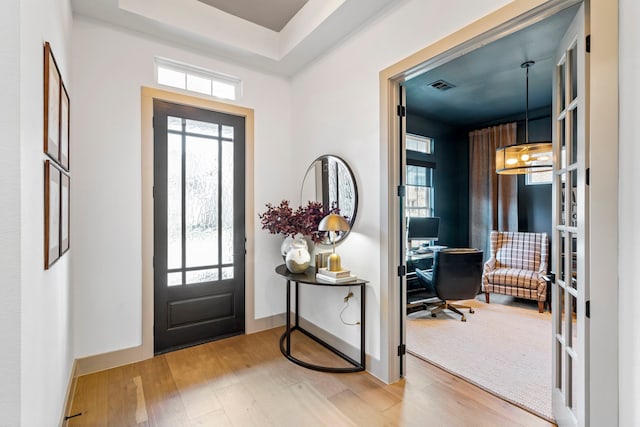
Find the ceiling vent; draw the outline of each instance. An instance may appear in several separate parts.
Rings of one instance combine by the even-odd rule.
[[[455,87],[456,86],[443,80],[437,80],[437,81],[430,83],[428,86],[432,87],[438,90],[445,91]]]

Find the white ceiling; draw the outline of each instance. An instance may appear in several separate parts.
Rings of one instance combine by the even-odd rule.
[[[162,40],[221,57],[265,71],[287,76],[291,76],[328,50],[391,4],[401,0],[193,0],[71,0],[74,13],[151,35]],[[288,21],[278,32],[251,21],[258,21],[261,17],[255,14]],[[290,18],[286,19],[296,8],[300,9]],[[227,11],[208,5],[215,4]]]
[[[244,0],[198,0],[204,3],[235,16],[277,32],[281,31],[284,27],[299,11],[309,0],[270,0],[266,1]]]

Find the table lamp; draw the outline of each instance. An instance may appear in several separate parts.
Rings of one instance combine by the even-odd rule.
[[[318,231],[328,231],[333,247],[333,253],[329,256],[327,267],[329,271],[341,271],[341,265],[340,256],[335,251],[335,233],[338,231],[349,231],[349,225],[343,216],[336,214],[329,214],[322,219],[318,226]]]

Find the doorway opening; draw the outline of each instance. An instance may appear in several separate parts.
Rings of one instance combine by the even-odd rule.
[[[518,129],[516,142],[524,142],[524,102],[520,102],[517,108],[507,102],[501,102],[500,96],[511,96],[516,100],[524,98],[523,77],[520,73],[515,86],[509,83],[509,67],[520,71],[520,64],[528,59],[542,63],[538,77],[544,74],[544,87],[536,93],[531,122],[535,130],[545,140],[557,140],[556,117],[552,115],[553,81],[557,63],[555,56],[559,42],[576,13],[580,2],[556,2],[543,10],[531,11],[510,27],[495,28],[482,36],[480,41],[467,38],[465,42],[438,55],[420,65],[396,70],[395,82],[399,88],[388,95],[405,108],[398,109],[400,120],[394,118],[397,124],[390,126],[390,135],[394,134],[398,142],[390,151],[398,150],[398,166],[391,168],[404,191],[400,191],[394,216],[397,221],[389,229],[400,229],[398,244],[399,263],[411,273],[412,266],[407,256],[417,251],[406,240],[407,221],[406,191],[404,186],[410,184],[408,168],[410,155],[403,147],[403,138],[408,133],[432,138],[435,142],[432,156],[434,173],[430,191],[435,194],[433,216],[440,217],[441,229],[438,236],[438,245],[464,249],[472,246],[470,237],[469,184],[468,166],[469,162],[468,135],[471,130],[513,121]],[[517,186],[522,196],[517,204],[516,213],[520,218],[515,220],[519,231],[541,233],[560,239],[554,227],[556,199],[550,185],[534,185],[523,176],[519,176]],[[549,37],[553,44],[549,45],[546,52],[538,52],[535,48],[542,48],[539,38],[523,42],[517,38],[538,28],[544,28],[543,33],[548,34],[557,31],[557,37]],[[400,275],[400,312],[405,313],[407,300],[404,287],[413,277]],[[540,338],[548,343],[552,330],[549,312]],[[458,88],[464,97],[451,102],[453,110],[444,101]],[[408,327],[404,316],[400,322],[399,336],[401,345]],[[551,391],[548,392],[547,411],[538,414],[551,419]],[[551,366],[543,376],[551,389]],[[541,358],[551,359],[550,347]],[[515,52],[523,58],[514,59],[507,52]],[[512,302],[494,299],[492,306],[503,305],[495,303]],[[503,70],[492,69],[490,65],[503,65]],[[532,312],[537,313],[536,304],[533,300]],[[408,339],[406,349],[411,352],[411,343]],[[436,340],[430,343],[432,350],[437,344]],[[415,103],[415,99],[421,99],[423,105]],[[515,303],[526,306],[526,300]],[[436,159],[439,148],[442,155]],[[474,91],[465,93],[463,89]],[[585,380],[574,377],[579,382]]]

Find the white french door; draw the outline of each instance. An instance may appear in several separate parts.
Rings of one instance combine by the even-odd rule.
[[[552,250],[555,281],[552,285],[553,377],[553,414],[559,426],[582,426],[587,425],[588,344],[589,335],[586,309],[589,291],[586,263],[588,246],[587,224],[588,186],[588,153],[586,86],[584,5],[582,4],[557,49],[555,59],[553,107],[554,122],[553,133],[554,157],[553,202],[553,229]]]

